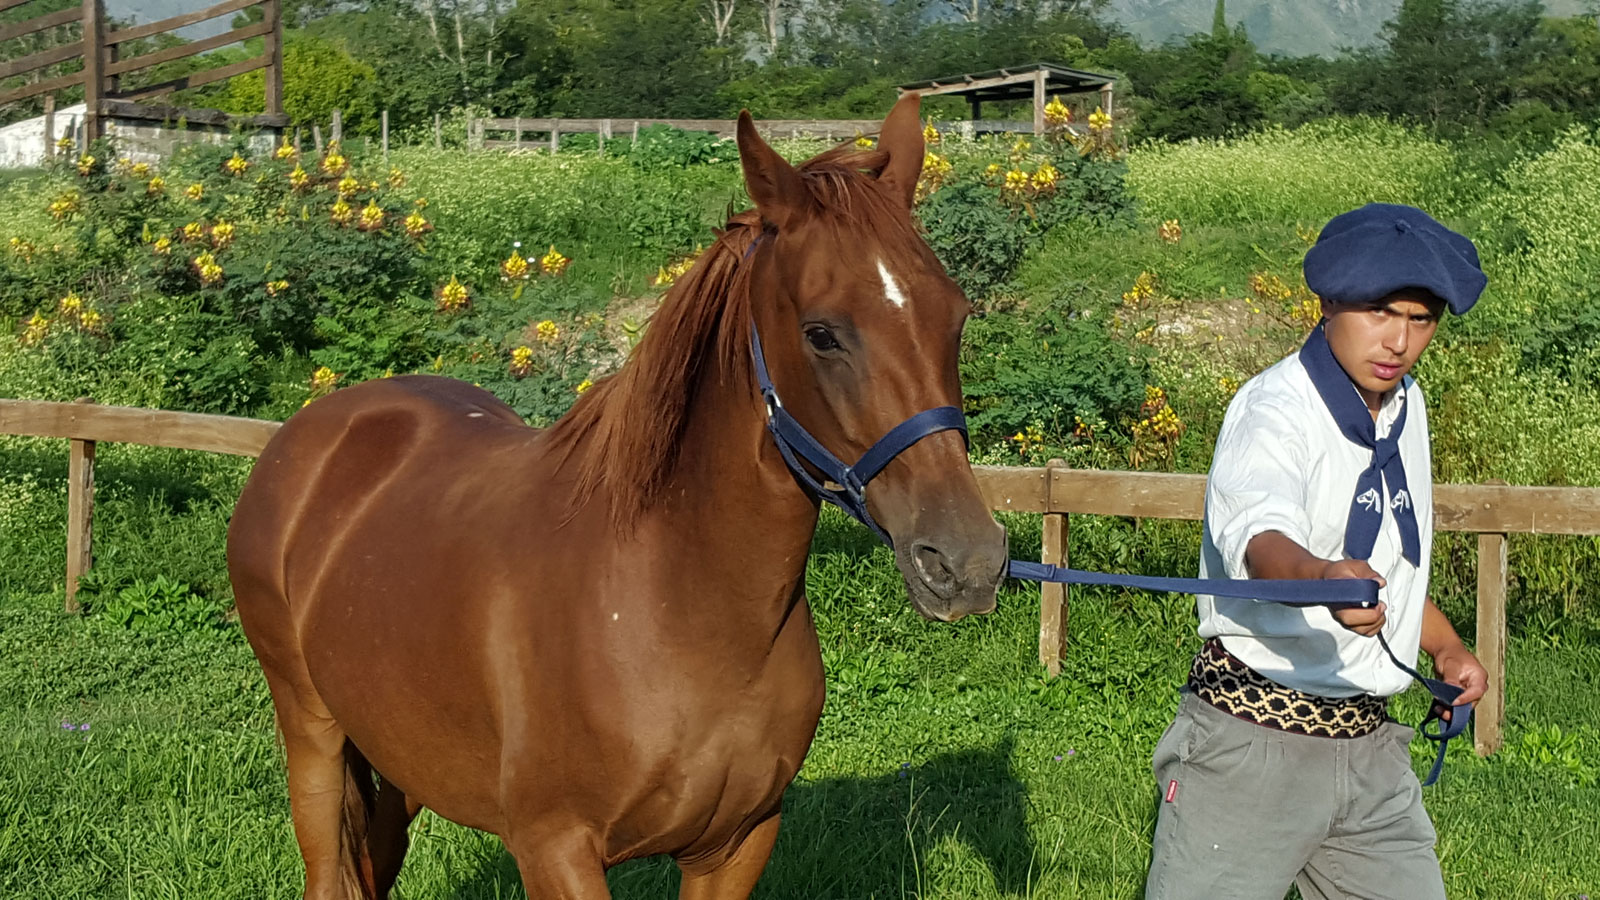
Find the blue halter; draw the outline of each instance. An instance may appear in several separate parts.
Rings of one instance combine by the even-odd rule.
[[[853,465],[847,465],[815,439],[783,406],[766,365],[758,330],[752,320],[750,338],[756,380],[766,407],[766,424],[787,467],[817,498],[835,505],[866,526],[892,547],[892,538],[872,517],[866,505],[866,486],[895,457],[924,438],[946,430],[957,430],[971,449],[963,412],[954,406],[940,406],[917,413],[890,430]],[[1086,585],[1115,586],[1155,591],[1263,601],[1293,606],[1324,606],[1330,608],[1372,608],[1378,604],[1378,584],[1367,579],[1296,580],[1284,579],[1205,579],[1097,573],[1020,560],[1010,560],[1006,574],[1020,580]],[[1449,740],[1465,732],[1472,712],[1471,704],[1455,705],[1462,688],[1423,675],[1397,658],[1380,633],[1378,639],[1394,664],[1428,689],[1435,702],[1419,728],[1426,738],[1438,743],[1437,757],[1423,786],[1437,782]],[[839,488],[828,488],[799,461],[808,462]],[[1447,723],[1441,717],[1446,708],[1452,711]],[[1443,724],[1434,731],[1427,727],[1436,721]],[[760,238],[745,252],[748,258]]]

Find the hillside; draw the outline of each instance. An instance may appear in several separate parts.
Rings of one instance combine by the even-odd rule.
[[[1243,23],[1252,39],[1263,52],[1296,55],[1333,55],[1342,47],[1362,46],[1374,42],[1384,22],[1393,17],[1401,0],[1231,0],[1226,4],[1229,24]],[[1108,14],[1147,44],[1211,28],[1215,0],[1111,0]],[[1568,16],[1583,14],[1584,0],[1544,0],[1551,15]]]

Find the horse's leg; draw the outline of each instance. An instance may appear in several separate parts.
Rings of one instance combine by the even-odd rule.
[[[602,858],[593,836],[586,832],[571,831],[553,834],[548,831],[520,833],[503,839],[517,862],[527,896],[539,900],[610,900],[611,896],[606,880]]]
[[[376,898],[386,900],[400,871],[409,843],[408,826],[420,810],[420,805],[406,796],[396,785],[379,774],[380,781],[367,836],[367,846],[372,868]]]
[[[779,826],[779,815],[774,815],[758,825],[750,832],[731,857],[715,869],[694,873],[684,870],[678,900],[747,900],[764,870],[774,846]]]
[[[287,760],[291,813],[296,837],[306,868],[305,900],[367,900],[371,896],[362,881],[371,875],[357,870],[364,845],[365,815],[357,775],[370,779],[369,771],[353,772],[346,754],[347,737],[308,683],[296,684],[264,666],[283,737]]]

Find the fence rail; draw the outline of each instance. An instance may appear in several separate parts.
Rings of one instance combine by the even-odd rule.
[[[1435,530],[1478,533],[1477,654],[1489,673],[1489,687],[1475,714],[1475,744],[1480,754],[1492,753],[1501,744],[1504,713],[1507,577],[1507,537],[1510,533],[1600,535],[1600,488],[1441,484],[1435,486]],[[257,456],[281,423],[265,420],[75,403],[0,400],[0,434],[68,439],[69,443],[67,610],[76,611],[76,579],[92,566],[92,517],[95,444],[103,441]],[[992,510],[1043,514],[1042,562],[1068,565],[1070,515],[1088,515],[1195,520],[1203,516],[1205,476],[1071,469],[1058,459],[1041,468],[974,467],[979,486]],[[1065,584],[1041,585],[1040,659],[1052,676],[1058,674],[1066,649],[1069,594]]]

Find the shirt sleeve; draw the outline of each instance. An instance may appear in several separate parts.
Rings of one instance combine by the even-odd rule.
[[[1208,532],[1230,578],[1249,578],[1244,557],[1251,538],[1268,531],[1278,531],[1302,547],[1310,549],[1311,521],[1307,507],[1309,457],[1304,424],[1297,424],[1283,405],[1240,394],[1231,407],[1219,435],[1207,483],[1204,512]]]

